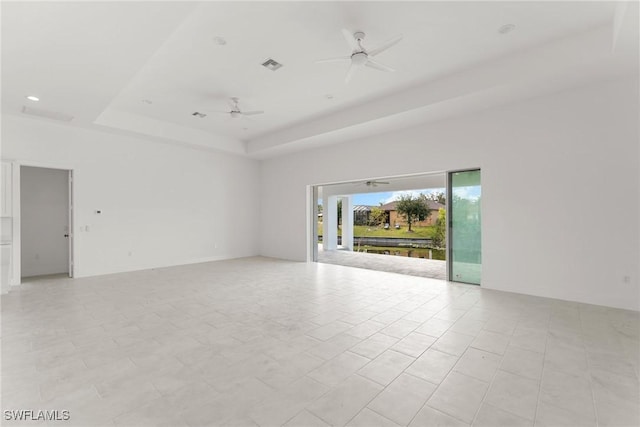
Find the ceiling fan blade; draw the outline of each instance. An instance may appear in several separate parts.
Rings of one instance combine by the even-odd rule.
[[[352,33],[348,30],[343,28],[341,31],[347,43],[352,50],[355,51],[359,50],[360,48],[358,44],[356,39],[354,37],[353,33]]]
[[[265,111],[257,110],[255,111],[251,111],[243,112],[239,113],[245,116],[256,115],[263,114],[264,112]]]
[[[350,83],[348,82],[352,79],[356,72],[359,67],[359,66],[352,63],[350,66],[350,67],[345,78],[345,83]]]
[[[398,35],[379,46],[373,49],[368,50],[367,52],[369,56],[375,56],[379,54],[393,46],[402,40],[403,36],[402,35]]]
[[[365,63],[364,65],[375,69],[380,71],[391,72],[395,71],[394,69],[380,63],[371,59],[368,59]]]
[[[336,57],[323,59],[315,61],[317,63],[336,62],[347,60],[350,60],[351,57],[349,56],[344,56],[340,57]]]

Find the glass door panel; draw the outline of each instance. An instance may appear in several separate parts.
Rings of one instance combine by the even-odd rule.
[[[448,187],[449,243],[449,280],[459,282],[474,284],[481,284],[482,255],[481,246],[481,196],[480,169],[464,171],[449,172],[448,177],[449,183]]]

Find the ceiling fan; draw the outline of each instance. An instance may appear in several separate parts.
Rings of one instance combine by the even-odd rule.
[[[352,34],[347,29],[342,29],[342,33],[352,51],[351,55],[324,59],[315,62],[319,63],[343,61],[347,60],[351,62],[350,67],[345,78],[346,84],[350,81],[357,70],[365,66],[381,71],[391,72],[395,70],[374,60],[372,58],[385,51],[396,44],[402,39],[402,35],[398,35],[379,46],[373,49],[367,50],[361,45],[365,37],[365,32],[358,31]]]
[[[231,111],[224,111],[219,113],[229,114],[231,118],[239,118],[243,116],[249,116],[262,114],[265,112],[260,110],[252,111],[242,111],[239,106],[239,98],[233,96],[230,100],[229,104],[231,108]]]
[[[371,181],[365,181],[364,184],[368,187],[376,187],[379,185],[386,185],[390,184],[389,182],[373,180],[369,180]]]

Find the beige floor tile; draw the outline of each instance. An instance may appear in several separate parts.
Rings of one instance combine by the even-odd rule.
[[[512,413],[526,419],[534,420],[535,416],[539,385],[538,381],[523,377],[499,370],[496,375],[486,396],[486,402],[498,408]]]
[[[286,427],[329,427],[329,425],[321,419],[309,412],[305,410],[303,410],[285,424],[283,425]]]
[[[491,382],[501,362],[501,357],[496,354],[472,348],[468,348],[464,355],[459,360],[453,370],[486,382]]]
[[[435,409],[425,405],[414,418],[409,425],[411,427],[423,427],[427,426],[432,427],[467,427],[470,425]]]
[[[321,342],[307,349],[306,352],[313,355],[321,358],[325,360],[328,360],[333,358],[361,342],[361,339],[347,334],[339,334],[324,342]]]
[[[416,358],[425,352],[436,340],[436,338],[428,335],[412,332],[391,347],[394,350],[410,356]]]
[[[369,408],[400,425],[408,425],[409,423],[436,389],[435,385],[419,378],[406,374],[402,374],[397,378],[378,395],[368,406]]]
[[[435,337],[439,337],[445,333],[455,322],[445,320],[432,318],[428,320],[415,330],[416,332]]]
[[[589,415],[585,416],[581,413],[577,413],[567,409],[561,408],[544,401],[539,401],[535,421],[535,427],[574,427],[578,426],[591,427],[595,427],[596,423],[595,419]]]
[[[539,381],[542,375],[544,355],[533,351],[523,349],[510,345],[505,352],[500,368],[501,370]]]
[[[569,412],[582,414],[583,418],[591,420],[595,420],[594,398],[590,383],[589,376],[585,373],[579,376],[575,376],[561,371],[553,371],[545,367],[543,371],[543,375],[540,387],[540,391],[539,402],[544,402],[561,408],[569,411]]]
[[[339,384],[349,377],[365,365],[370,362],[370,360],[362,356],[349,352],[345,352],[341,354],[308,373],[308,376],[322,383],[333,387]]]
[[[118,425],[222,425],[250,427],[281,424],[298,425],[468,425],[476,408],[474,425],[615,426],[640,426],[640,315],[635,312],[489,290],[480,287],[337,266],[251,258],[78,279],[60,277],[29,281],[2,297],[2,408],[62,408],[71,410],[73,426]],[[477,400],[487,386],[482,404]]]
[[[351,324],[337,320],[307,332],[307,335],[313,338],[324,341],[337,335],[348,330],[354,326]]]
[[[353,427],[395,427],[399,425],[381,415],[371,410],[365,408],[353,418],[346,426]]]
[[[347,334],[361,339],[365,339],[375,334],[385,327],[386,325],[382,323],[371,320],[368,320],[355,326],[345,332]]]
[[[482,350],[498,354],[503,355],[508,345],[509,341],[509,336],[502,334],[485,330],[484,330],[478,334],[478,335],[471,344],[471,347]]]
[[[350,351],[373,360],[393,345],[398,342],[398,338],[392,337],[379,332],[373,335],[354,346],[349,349]]]
[[[452,355],[435,350],[429,349],[422,354],[405,372],[423,379],[435,384],[440,384],[451,370],[458,360],[458,358]]]
[[[422,322],[417,322],[408,320],[403,318],[395,322],[381,330],[382,333],[386,335],[401,339],[405,337],[422,324]]]
[[[436,350],[444,352],[459,357],[465,352],[467,348],[475,338],[473,336],[451,331],[449,330],[442,335],[431,347]]]
[[[517,427],[529,427],[533,426],[533,421],[529,419],[523,418],[511,413],[498,408],[487,403],[483,403],[478,412],[472,425],[475,427],[496,427],[500,426]]]
[[[332,426],[344,426],[370,402],[383,388],[383,387],[376,383],[358,375],[353,375],[324,395],[307,407],[308,410]]]
[[[453,372],[449,374],[427,402],[427,405],[438,410],[463,421],[470,425],[483,400],[489,384],[479,380],[456,372]]]
[[[388,350],[366,365],[358,371],[359,374],[384,386],[389,384],[412,363],[413,363],[415,359],[404,354],[392,350]]]

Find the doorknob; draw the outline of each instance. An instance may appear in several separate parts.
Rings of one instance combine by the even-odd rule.
[[[69,237],[69,234],[65,234],[64,237]]]

